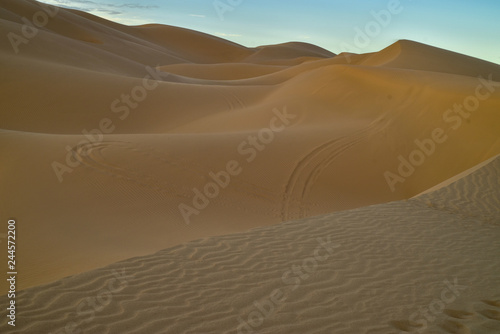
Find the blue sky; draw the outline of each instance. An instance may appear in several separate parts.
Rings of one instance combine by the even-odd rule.
[[[336,53],[347,51],[359,53],[377,51],[400,39],[410,39],[480,58],[500,64],[500,0],[295,0],[282,1],[264,0],[124,0],[46,0],[42,2],[83,10],[108,19],[125,24],[134,25],[150,23],[159,23],[189,28],[225,38],[249,47],[293,41],[300,41],[315,44]]]

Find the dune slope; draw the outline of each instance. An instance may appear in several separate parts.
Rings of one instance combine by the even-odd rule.
[[[18,329],[24,333],[59,332],[67,328],[95,333],[414,333],[425,331],[435,333],[497,333],[500,328],[500,274],[498,266],[500,227],[500,194],[497,182],[500,171],[500,156],[489,164],[448,186],[414,199],[344,211],[256,229],[246,232],[197,240],[146,256],[134,258],[45,285],[25,290],[18,297],[24,320],[19,320]],[[482,193],[488,194],[488,201],[484,200]]]
[[[9,38],[0,39],[0,155],[0,220],[17,219],[22,242],[18,250],[20,290],[205,237],[243,232],[249,229],[329,213],[410,198],[500,153],[500,66],[411,41],[400,41],[377,53],[349,57],[335,54],[310,44],[296,42],[249,48],[212,36],[185,29],[161,25],[125,26],[78,11],[44,6],[33,0],[7,0],[0,2],[0,33],[5,36],[23,36],[23,17],[30,18],[39,11],[55,13],[28,43],[12,44]],[[0,253],[0,261],[6,260],[6,253]]]

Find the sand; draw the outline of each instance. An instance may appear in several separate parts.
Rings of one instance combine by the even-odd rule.
[[[445,279],[457,278],[473,291],[430,325],[438,331],[486,332],[498,317],[498,237],[498,158],[500,151],[500,65],[408,40],[400,40],[378,52],[367,54],[334,54],[315,45],[295,42],[250,48],[195,31],[164,25],[125,26],[74,10],[48,8],[33,0],[4,0],[0,5],[0,33],[8,38],[0,39],[0,154],[0,219],[17,219],[17,288],[20,293],[19,329],[24,333],[55,331],[75,317],[76,308],[85,296],[96,295],[108,282],[114,269],[131,276],[124,289],[112,294],[112,302],[90,322],[74,320],[89,333],[227,333],[236,331],[238,316],[247,317],[254,300],[268,297],[289,267],[314,253],[318,238],[329,235],[341,245],[329,261],[320,262],[311,276],[255,333],[351,332],[387,333],[420,329],[407,321],[412,312],[438,298]],[[23,17],[30,19],[44,11],[48,19],[35,36],[23,37]],[[459,320],[445,317],[465,310],[471,314]],[[13,33],[27,41],[11,45]],[[481,171],[483,175],[480,182],[471,177]],[[0,253],[0,261],[7,262],[6,252]],[[0,291],[7,291],[6,281],[2,281]]]
[[[16,328],[24,333],[66,333],[71,331],[89,333],[461,333],[498,333],[500,329],[500,273],[498,269],[500,226],[500,155],[487,165],[441,189],[411,199],[338,212],[255,229],[245,232],[196,240],[163,250],[151,255],[133,258],[98,269],[25,290],[18,295],[22,317]]]

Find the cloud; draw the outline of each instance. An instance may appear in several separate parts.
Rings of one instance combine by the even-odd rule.
[[[150,5],[138,3],[129,3],[117,4],[87,0],[46,0],[42,2],[57,5],[66,6],[66,7],[78,5],[81,6],[83,5],[96,7],[101,8],[99,7],[120,8],[141,9],[145,9],[160,8],[156,5]]]
[[[122,12],[114,10],[104,9],[97,9],[94,11],[98,12],[107,13],[105,14],[112,15],[118,15],[122,14]]]
[[[240,37],[243,35],[238,34],[234,34],[220,33],[216,33],[216,35],[224,37]]]
[[[87,0],[44,0],[43,2],[53,5],[55,5],[67,8],[80,10],[92,13],[95,12],[102,12],[114,15],[122,14],[126,12],[122,9],[149,9],[160,8],[156,5],[150,5],[138,3],[129,3],[117,4]]]
[[[160,6],[146,4],[138,2],[126,2],[117,4],[104,1],[80,0],[41,0],[44,2],[49,4],[71,9],[83,11],[102,17],[106,19],[125,24],[130,24],[134,25],[148,23],[143,20],[138,18],[133,10],[148,10],[158,8]]]
[[[189,16],[196,17],[205,18],[206,16],[205,15],[195,14],[189,14]]]
[[[103,5],[108,6],[114,8],[121,8],[140,9],[150,9],[159,8],[159,6],[155,5],[143,5],[135,3],[126,3],[124,4],[119,5],[113,4],[100,4]]]

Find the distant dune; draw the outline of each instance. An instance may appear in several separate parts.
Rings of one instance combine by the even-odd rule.
[[[457,333],[465,333],[486,317],[498,321],[498,279],[487,276],[498,254],[498,192],[498,158],[486,170],[490,179],[478,183],[462,173],[500,154],[500,65],[404,39],[376,53],[337,55],[312,44],[294,42],[250,48],[196,31],[165,25],[124,26],[80,11],[44,6],[33,0],[1,0],[0,11],[0,59],[0,154],[0,214],[3,223],[14,216],[18,224],[18,289],[26,291],[19,297],[25,306],[23,333],[54,331],[70,317],[81,298],[101,288],[113,268],[131,269],[132,280],[117,304],[98,315],[102,321],[88,324],[88,333],[124,333],[124,327],[136,333],[163,333],[170,322],[171,333],[205,333],[201,322],[188,327],[188,319],[206,317],[211,333],[229,333],[235,317],[278,286],[275,281],[289,265],[314,251],[317,237],[332,235],[341,246],[337,260],[319,265],[317,275],[281,310],[263,333],[291,333],[292,319],[299,319],[301,329],[317,323],[317,332],[348,333],[345,322],[351,320],[356,333],[393,333],[416,329],[400,318],[417,302],[429,303],[441,287],[427,285],[458,274],[476,291],[480,286],[496,296],[473,292],[468,299],[447,310],[450,315],[471,312],[471,320],[443,319]],[[26,23],[43,14],[48,21],[36,29]],[[391,332],[369,321],[394,321]],[[219,304],[209,304],[231,295],[222,286],[239,290]],[[309,300],[317,301],[318,310],[304,306]],[[6,252],[0,252],[0,261],[6,263]],[[447,253],[442,263],[433,257]],[[6,281],[1,281],[0,291],[6,291]],[[455,185],[441,184],[452,177]],[[152,310],[158,302],[165,309]],[[485,261],[473,262],[475,255]]]

